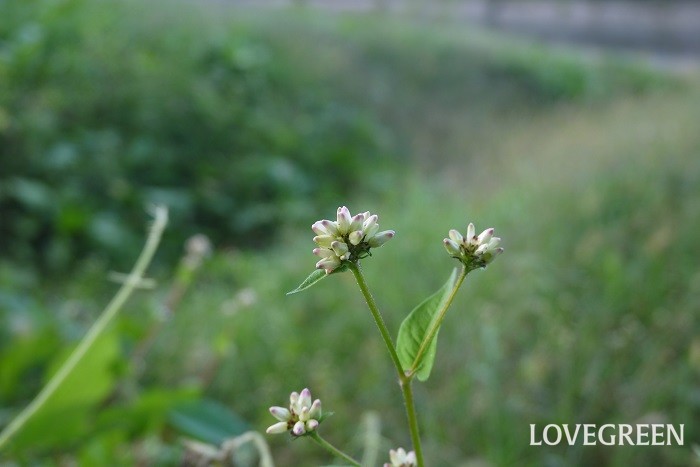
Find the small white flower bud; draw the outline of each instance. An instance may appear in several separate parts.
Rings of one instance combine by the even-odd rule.
[[[322,258],[325,258],[333,255],[334,251],[328,248],[316,248],[311,252],[316,255]]]
[[[315,237],[314,236],[313,241],[321,247],[329,248],[331,244],[335,239],[335,237],[331,235],[320,235]]]
[[[348,237],[350,243],[355,246],[359,244],[362,240],[364,236],[364,232],[361,230],[358,230],[351,232]]]
[[[493,235],[494,231],[493,227],[485,230],[479,235],[477,239],[478,243],[482,244],[487,243],[491,240],[491,239]]]
[[[466,236],[464,237],[468,240],[470,240],[474,237],[475,233],[475,227],[473,223],[470,223],[467,228]]]
[[[392,230],[386,230],[388,231],[379,232],[372,238],[368,242],[369,246],[373,248],[377,248],[381,246],[395,236],[395,232]]]
[[[305,427],[305,423],[301,421],[297,421],[294,425],[292,429],[292,433],[296,436],[300,436],[304,434],[306,432]]]
[[[269,409],[271,414],[278,420],[282,422],[286,422],[290,420],[291,414],[289,410],[285,408],[281,407],[274,406]]]
[[[322,411],[321,403],[320,399],[316,399],[313,403],[309,411],[309,414],[310,418],[315,419],[320,418]]]
[[[337,256],[342,258],[347,252],[348,254],[348,248],[347,244],[342,242],[337,241],[333,241],[335,242],[332,242],[331,247]]]
[[[356,231],[361,229],[365,220],[365,218],[364,214],[358,214],[352,218],[352,220],[348,230],[351,232]]]
[[[313,431],[318,427],[319,423],[317,420],[313,419],[310,420],[305,423],[305,425],[306,431],[309,432]]]
[[[311,394],[310,389],[306,388],[304,389],[303,389],[299,396],[298,404],[300,408],[305,406],[308,410],[312,404]]]
[[[266,433],[271,434],[278,434],[286,432],[288,429],[288,423],[286,422],[279,422],[274,424],[267,428]]]
[[[450,239],[446,238],[442,241],[446,249],[450,255],[455,256],[459,255],[460,253],[460,249],[457,243]]]
[[[337,214],[337,218],[338,232],[342,235],[347,234],[352,220],[350,213],[347,207],[343,206],[343,207],[338,208]]]
[[[451,229],[448,234],[449,237],[453,242],[460,243],[464,240],[464,238],[457,230],[453,229]]]

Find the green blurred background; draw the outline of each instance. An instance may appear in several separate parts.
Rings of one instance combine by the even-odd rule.
[[[445,280],[454,264],[440,245],[449,228],[495,227],[507,251],[484,272],[471,273],[442,329],[432,378],[415,388],[426,453],[430,466],[684,466],[698,463],[691,446],[700,442],[700,234],[700,82],[697,71],[679,72],[622,55],[543,45],[455,21],[448,14],[425,16],[377,11],[336,14],[299,5],[281,8],[235,8],[225,2],[42,0],[0,0],[0,428],[30,401],[88,329],[116,289],[108,273],[129,270],[145,238],[148,204],[167,204],[171,220],[150,273],[158,287],[138,293],[61,390],[0,455],[0,465],[177,465],[186,455],[183,436],[215,445],[248,429],[261,431],[274,422],[266,408],[284,403],[291,391],[309,387],[335,415],[321,426],[324,436],[359,457],[368,437],[367,418],[380,413],[379,462],[391,448],[410,445],[402,402],[390,362],[351,275],[336,275],[303,294],[285,297],[314,267],[311,222],[333,216],[338,205],[379,214],[382,227],[396,230],[397,238],[363,262],[369,283],[394,335],[404,315]],[[685,423],[684,447],[529,447],[529,423]],[[269,436],[277,466],[328,465],[332,459],[309,443]],[[184,251],[185,242],[195,234],[207,235],[213,250],[200,264]],[[240,452],[239,465],[254,465],[254,454]]]

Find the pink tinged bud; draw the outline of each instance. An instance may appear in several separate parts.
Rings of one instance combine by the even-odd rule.
[[[316,399],[313,403],[309,411],[309,415],[311,419],[317,419],[321,417],[322,411],[321,403],[320,399]]]
[[[286,422],[290,420],[291,416],[291,414],[289,410],[285,408],[281,407],[276,407],[276,406],[269,409],[271,414],[278,420],[282,422]]]
[[[318,427],[319,423],[317,420],[313,419],[310,420],[305,423],[305,425],[306,431],[309,432],[313,431]]]
[[[296,436],[300,436],[302,435],[306,432],[305,427],[305,423],[301,421],[297,421],[299,422],[296,422],[292,429],[292,433]]]
[[[362,227],[365,230],[378,224],[378,216],[376,215],[372,215],[365,220]]]
[[[346,234],[352,221],[350,213],[347,207],[343,206],[343,207],[338,208],[337,214],[337,218],[338,232],[341,234]]]
[[[337,255],[342,258],[347,252],[348,254],[348,245],[343,242],[337,241],[335,241],[331,243],[331,247],[335,253]]]
[[[337,225],[334,221],[327,220],[316,221],[312,226],[312,230],[318,235],[333,235],[337,234],[338,228],[337,230]]]
[[[325,270],[327,274],[329,274],[340,265],[340,259],[335,256],[331,256],[321,260],[316,263],[316,268]]]
[[[373,237],[374,238],[369,239],[368,243],[370,247],[375,248],[381,247],[381,246],[395,236],[395,232],[392,230],[388,230],[386,231],[380,232]]]
[[[493,235],[494,231],[493,227],[483,231],[478,237],[478,241],[480,244],[487,243],[491,240],[491,239]]]
[[[448,234],[450,239],[454,242],[458,244],[462,242],[463,240],[463,236],[457,230],[453,229],[451,229]]]
[[[354,231],[359,230],[361,229],[365,220],[364,214],[358,214],[352,218],[351,225],[350,223],[349,230],[350,232]]]
[[[468,240],[471,240],[475,235],[475,227],[473,223],[470,223],[467,228],[466,236],[464,237]]]
[[[454,241],[450,239],[444,238],[443,243],[448,253],[453,256],[459,256],[460,254],[460,249],[458,244]]]
[[[353,245],[358,245],[362,240],[364,236],[364,232],[361,230],[356,230],[358,231],[354,231],[349,234],[349,242]]]
[[[310,390],[306,387],[300,394],[298,403],[300,407],[306,407],[307,409],[311,407],[312,403],[311,394]]]
[[[313,250],[313,254],[318,256],[322,258],[326,258],[330,256],[335,255],[334,254],[333,250],[326,248],[316,248]]]
[[[279,422],[267,428],[266,433],[271,434],[280,434],[285,432],[288,430],[288,426],[287,422]]]

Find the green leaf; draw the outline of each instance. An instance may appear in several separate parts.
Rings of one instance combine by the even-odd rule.
[[[321,280],[328,276],[324,269],[316,269],[295,289],[287,293],[286,295],[291,295],[300,292],[309,288],[314,285]]]
[[[400,326],[397,341],[397,352],[402,366],[406,370],[410,369],[418,354],[422,342],[426,339],[429,332],[434,326],[439,313],[456,283],[457,277],[457,269],[455,269],[448,280],[440,289],[417,306],[406,318]],[[436,352],[437,332],[426,350],[422,355],[418,364],[416,374],[419,380],[423,381],[427,380],[431,372]]]

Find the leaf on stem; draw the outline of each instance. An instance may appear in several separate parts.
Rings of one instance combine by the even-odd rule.
[[[436,326],[439,312],[443,307],[455,285],[458,276],[456,268],[445,284],[436,292],[413,309],[400,326],[397,341],[397,351],[402,367],[407,370],[411,369],[417,357],[422,344],[432,329]],[[435,359],[437,340],[437,331],[434,336],[423,352],[416,367],[416,374],[419,380],[424,381],[428,379]]]
[[[300,292],[309,288],[314,285],[321,280],[325,278],[328,274],[322,269],[316,269],[295,289],[287,293],[286,295],[291,295]]]

